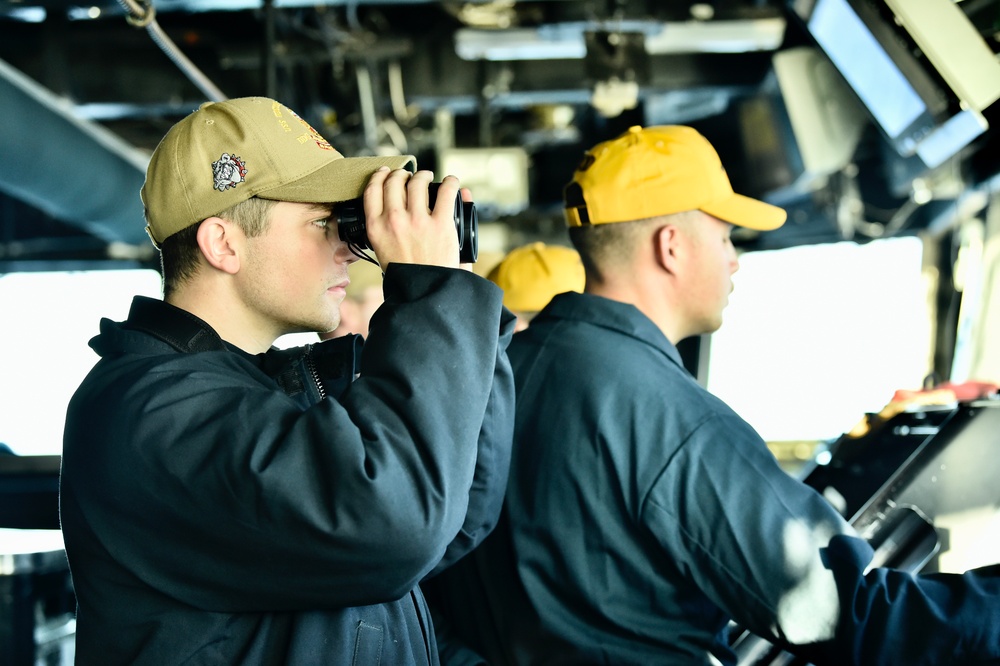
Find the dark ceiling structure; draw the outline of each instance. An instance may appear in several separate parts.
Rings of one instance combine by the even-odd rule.
[[[453,168],[478,198],[481,220],[505,224],[514,239],[562,237],[560,191],[586,148],[638,124],[690,124],[716,144],[736,190],[787,207],[790,222],[777,232],[736,238],[747,250],[945,230],[955,219],[986,207],[1000,166],[998,162],[995,54],[1000,48],[1000,0],[919,0],[789,0],[642,1],[634,0],[451,1],[141,0],[0,0],[0,273],[63,263],[89,265],[151,264],[156,256],[144,233],[138,192],[150,151],[172,124],[207,100],[254,95],[275,97],[297,111],[347,156],[392,152],[415,154],[422,168]],[[920,107],[904,129],[889,124],[905,100],[869,58],[857,80],[843,57],[862,50],[858,37],[826,14],[851,9],[915,90]],[[925,31],[928,20],[953,23],[948,43]],[[874,73],[876,95],[866,97],[864,72]],[[903,16],[920,4],[931,14]]]

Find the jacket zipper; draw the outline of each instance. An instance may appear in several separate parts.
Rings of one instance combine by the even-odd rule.
[[[306,366],[319,394],[321,400],[325,399],[326,395],[326,392],[320,379],[315,363],[313,352],[313,344],[306,347],[305,358]]]

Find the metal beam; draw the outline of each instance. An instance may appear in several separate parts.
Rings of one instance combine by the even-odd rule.
[[[148,155],[125,142],[102,126],[77,117],[70,102],[58,97],[0,59],[0,112],[4,120],[0,124],[0,190],[60,220],[79,227],[108,242],[120,242],[132,245],[148,245],[139,191],[144,181]]]

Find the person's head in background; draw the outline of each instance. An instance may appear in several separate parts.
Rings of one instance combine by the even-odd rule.
[[[518,317],[515,332],[527,328],[531,319],[557,294],[570,291],[583,292],[585,280],[584,268],[579,255],[573,248],[536,242],[512,249],[488,274],[487,278],[504,290],[504,305]]]

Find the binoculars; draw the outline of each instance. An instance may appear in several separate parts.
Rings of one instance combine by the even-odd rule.
[[[458,238],[460,263],[476,263],[478,256],[478,216],[475,206],[472,202],[464,202],[458,192],[454,204],[453,216]],[[367,235],[366,222],[362,197],[333,205],[333,211],[337,219],[339,236],[341,240],[360,249],[370,249],[371,245]],[[433,204],[436,200],[440,183],[431,183],[428,188],[429,201]]]

